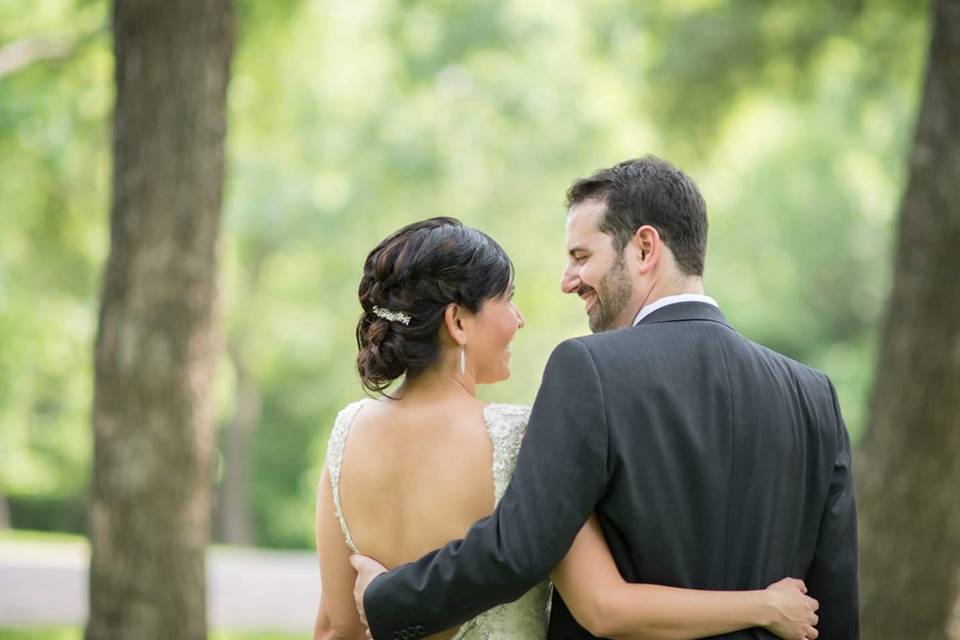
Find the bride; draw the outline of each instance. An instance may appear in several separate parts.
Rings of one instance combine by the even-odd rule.
[[[356,329],[358,370],[365,389],[381,398],[365,398],[342,409],[334,423],[318,494],[316,527],[322,591],[314,638],[361,639],[366,635],[352,596],[355,573],[349,562],[350,554],[361,551],[389,568],[420,558],[424,554],[464,535],[472,523],[490,514],[509,483],[529,415],[529,406],[487,404],[476,397],[476,386],[505,380],[510,374],[511,342],[525,321],[513,302],[513,263],[493,239],[450,218],[438,217],[407,225],[385,239],[368,254],[358,290],[363,313]],[[578,622],[597,637],[694,639],[760,626],[785,639],[816,638],[817,606],[800,580],[786,578],[760,591],[706,591],[624,582],[594,516],[589,518],[563,560],[546,581],[516,601],[487,611],[458,628],[431,637],[446,639],[498,638],[535,639],[546,638],[551,587],[557,589]],[[390,395],[386,391],[390,384],[402,376],[404,382]]]

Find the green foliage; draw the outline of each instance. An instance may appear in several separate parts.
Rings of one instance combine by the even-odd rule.
[[[87,425],[92,388],[90,374],[99,265],[106,243],[104,213],[107,179],[106,144],[110,62],[105,35],[90,37],[105,21],[104,5],[76,6],[66,2],[13,2],[0,7],[0,42],[60,42],[73,49],[67,59],[38,62],[0,80],[0,297],[0,490],[31,503],[78,500],[87,482],[90,454],[90,437]],[[48,527],[63,518],[45,521]]]
[[[627,157],[653,152],[679,162],[701,185],[709,206],[712,225],[706,283],[736,327],[758,341],[826,371],[836,382],[849,426],[858,435],[863,425],[877,331],[888,287],[891,233],[916,102],[926,34],[925,5],[905,1],[814,3],[696,0],[639,3],[611,0],[586,4],[496,0],[482,2],[335,0],[269,3],[241,0],[231,88],[222,283],[227,343],[255,380],[262,407],[250,454],[252,506],[259,544],[308,547],[312,545],[313,495],[335,411],[361,394],[353,367],[357,282],[365,253],[387,234],[406,222],[438,214],[453,215],[499,239],[517,263],[517,302],[528,321],[515,346],[512,380],[481,391],[491,400],[530,402],[547,356],[558,340],[587,331],[579,301],[560,295],[565,189],[572,179]],[[17,496],[82,500],[90,463],[89,426],[98,283],[108,243],[109,110],[112,91],[110,39],[100,34],[61,61],[40,61],[0,80],[0,481],[0,491]],[[0,43],[36,36],[74,38],[108,22],[106,1],[0,5]],[[219,423],[230,421],[237,384],[226,358],[218,377]]]
[[[798,104],[817,99],[822,89],[819,83],[829,76],[855,84],[857,107],[873,100],[889,100],[892,85],[901,91],[913,91],[918,59],[917,45],[923,42],[928,3],[884,0],[809,0],[805,2],[740,0],[724,2],[694,0],[680,3],[639,3],[634,10],[643,26],[641,35],[650,41],[645,49],[649,62],[642,70],[653,88],[649,108],[677,155],[694,159],[716,143],[725,118],[735,115],[742,102],[761,96],[775,95]],[[619,15],[611,16],[621,37],[614,42],[629,42]],[[856,62],[838,59],[838,51],[857,58]]]

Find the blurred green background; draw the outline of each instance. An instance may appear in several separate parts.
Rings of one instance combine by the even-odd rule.
[[[517,302],[528,323],[514,345],[513,378],[481,392],[496,401],[531,402],[547,356],[557,341],[588,331],[579,299],[560,295],[566,188],[573,179],[626,158],[653,152],[676,163],[698,182],[708,203],[711,227],[705,284],[737,329],[755,340],[826,372],[834,380],[854,439],[864,427],[878,333],[890,279],[892,234],[919,92],[928,28],[926,1],[767,2],[696,0],[560,2],[541,0],[428,1],[394,0],[240,0],[231,80],[222,285],[226,349],[216,380],[221,449],[227,450],[239,406],[254,426],[237,459],[249,466],[240,506],[250,524],[249,542],[264,547],[309,548],[313,545],[313,500],[330,426],[337,410],[362,394],[354,369],[357,284],[364,255],[385,235],[408,221],[449,214],[499,239],[517,264]],[[108,246],[110,131],[113,85],[108,3],[96,0],[0,0],[0,505],[14,528],[83,532],[91,453],[92,359],[100,278]],[[221,455],[215,482],[220,488],[231,471]]]

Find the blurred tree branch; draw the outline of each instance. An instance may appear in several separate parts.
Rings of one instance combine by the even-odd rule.
[[[816,0],[801,4],[779,0],[761,3],[750,0],[733,0],[716,6],[687,12],[674,10],[669,3],[640,4],[628,10],[638,24],[646,24],[651,45],[651,66],[642,72],[656,89],[645,105],[663,129],[675,157],[698,158],[716,143],[725,118],[733,111],[738,100],[771,87],[798,100],[809,95],[821,56],[837,41],[853,42],[871,64],[862,65],[857,80],[866,95],[869,88],[887,81],[890,73],[902,72],[906,60],[897,44],[903,37],[905,26],[927,18],[927,2],[845,0],[839,3]],[[620,13],[607,18],[609,31],[624,20]],[[599,38],[605,44],[610,38]]]
[[[41,62],[63,60],[72,56],[86,45],[101,35],[107,33],[107,28],[102,25],[95,29],[85,32],[74,38],[46,38],[30,37],[8,43],[0,48],[0,79],[15,74]]]

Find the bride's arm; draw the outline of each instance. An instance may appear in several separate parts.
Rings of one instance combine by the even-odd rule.
[[[764,627],[781,637],[793,639],[816,638],[816,601],[802,594],[800,581],[787,579],[763,590],[749,591],[710,591],[674,588],[657,585],[626,583],[619,573],[595,515],[591,515],[563,560],[550,577],[576,620],[595,636],[624,640],[684,640],[724,634],[751,627]]]
[[[321,592],[314,632],[314,640],[365,640],[365,632],[353,599],[353,589],[356,573],[349,563],[350,551],[346,544],[334,509],[330,481],[326,468],[324,468],[318,487],[316,518],[316,537],[320,568]]]

